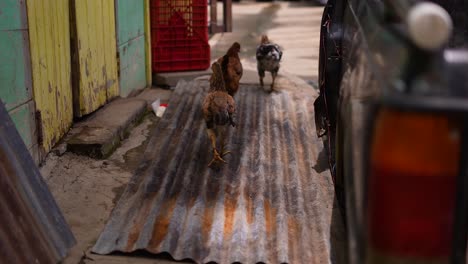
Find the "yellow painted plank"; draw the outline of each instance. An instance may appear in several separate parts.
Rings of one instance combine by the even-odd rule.
[[[144,21],[145,25],[145,41],[146,63],[146,70],[147,86],[150,87],[152,86],[152,59],[151,38],[151,29],[150,8],[150,0],[145,0],[145,17]]]
[[[116,57],[117,55],[117,49],[116,28],[115,23],[116,25],[115,10],[115,4],[113,0],[111,1],[104,1],[105,6],[104,9],[104,13],[103,18],[105,19],[104,23],[106,32],[107,32],[106,36],[105,43],[113,43],[112,47],[109,53],[106,54],[106,63],[111,71],[111,72],[115,73],[113,80],[112,78],[112,83],[108,89],[107,94],[108,98],[112,98],[118,96],[119,94],[118,73]],[[108,74],[106,69],[106,75]]]
[[[78,71],[74,73],[78,75],[78,86],[73,89],[78,89],[76,103],[80,106],[76,108],[75,115],[79,117],[90,113],[94,111],[104,104],[110,99],[119,95],[118,76],[117,70],[115,24],[115,19],[114,0],[74,0],[74,6],[75,20],[72,24],[76,29],[76,34],[77,44],[73,52],[77,52],[79,66]]]
[[[27,5],[32,69],[33,91],[33,95],[36,106],[36,111],[40,113],[40,122],[42,135],[39,135],[42,155],[48,152],[69,129],[73,120],[71,77],[70,44],[69,19],[69,0],[28,0]]]
[[[90,113],[106,102],[106,94],[105,87],[101,86],[98,79],[96,76],[96,72],[100,62],[100,57],[102,57],[104,52],[98,54],[96,40],[99,36],[98,31],[92,32],[91,29],[96,26],[96,16],[93,12],[94,10],[93,5],[95,1],[91,0],[80,0],[75,2],[76,14],[76,18],[79,65],[79,87],[74,87],[74,89],[79,89],[79,113],[74,113],[80,116]]]

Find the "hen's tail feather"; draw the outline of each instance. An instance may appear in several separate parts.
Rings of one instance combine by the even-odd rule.
[[[215,91],[226,91],[224,80],[222,67],[218,62],[214,62],[212,65],[212,69],[213,73],[210,79],[210,90]]]
[[[232,127],[236,127],[235,113],[231,113],[230,115],[229,113],[229,122]]]
[[[221,111],[217,112],[214,116],[214,121],[216,125],[220,125],[221,126],[225,125],[229,123],[230,125],[231,121],[231,118],[227,110],[223,111]]]
[[[228,71],[229,56],[227,54],[223,56],[222,62],[221,64],[222,72],[225,73]],[[225,76],[229,77],[228,75]]]

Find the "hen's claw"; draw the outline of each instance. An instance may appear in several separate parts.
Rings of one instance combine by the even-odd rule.
[[[214,164],[212,163],[218,162],[227,163],[222,157],[226,154],[228,153],[224,152],[221,156],[216,149],[214,149],[213,158],[209,164],[208,163],[208,167],[210,167]]]

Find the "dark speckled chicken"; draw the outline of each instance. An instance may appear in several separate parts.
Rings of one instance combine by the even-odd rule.
[[[213,159],[209,164],[210,168],[214,164],[225,163],[223,156],[229,153],[229,151],[224,151],[224,145],[219,153],[216,146],[217,128],[222,126],[231,125],[235,128],[235,102],[232,96],[229,95],[224,81],[222,67],[219,62],[214,62],[211,67],[213,72],[210,79],[210,89],[203,102],[202,109],[207,128],[207,133],[212,145],[213,151]]]
[[[263,88],[264,82],[263,84],[263,79],[265,76],[265,71],[271,72],[272,76],[272,83],[270,88],[270,92],[273,91],[275,80],[277,76],[280,67],[280,63],[282,56],[282,52],[280,48],[277,44],[271,43],[266,35],[262,35],[261,42],[256,51],[257,64],[257,68],[260,80],[260,84]]]

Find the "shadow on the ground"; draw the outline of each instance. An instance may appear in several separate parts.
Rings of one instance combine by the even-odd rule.
[[[314,167],[313,168],[317,173],[321,173],[329,169],[328,161],[327,152],[325,148],[322,148],[322,149],[317,158],[317,161]]]

